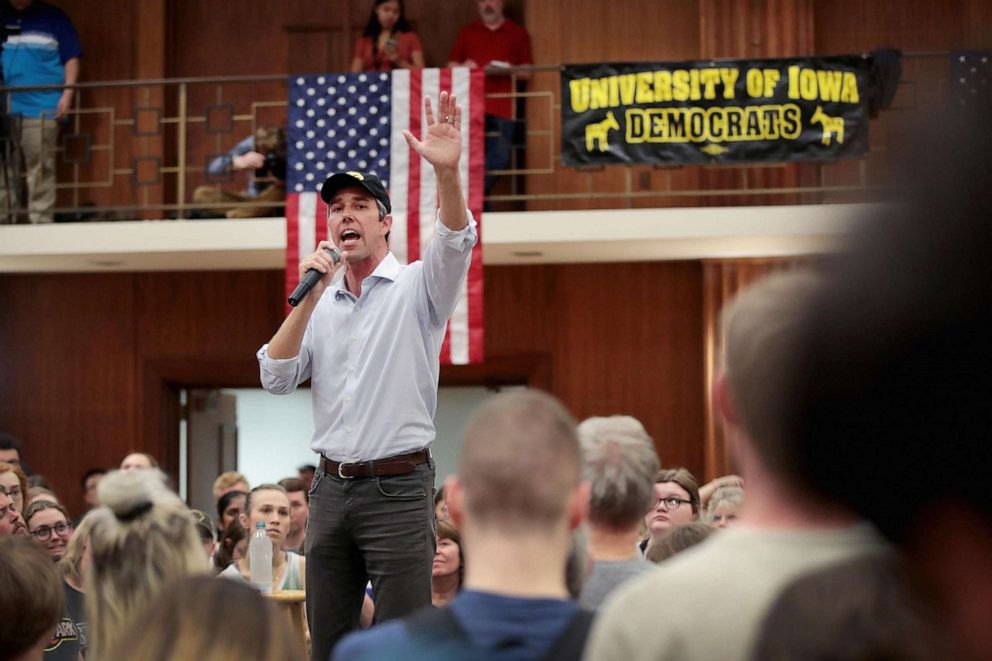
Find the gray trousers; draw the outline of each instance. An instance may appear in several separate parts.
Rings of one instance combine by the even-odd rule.
[[[374,595],[376,623],[403,616],[431,603],[432,562],[436,544],[433,500],[435,471],[432,459],[407,475],[348,479],[317,470],[310,491],[310,507],[306,541],[306,604],[311,636],[311,660],[327,661],[331,651],[340,638],[358,627],[367,582],[371,581]]]

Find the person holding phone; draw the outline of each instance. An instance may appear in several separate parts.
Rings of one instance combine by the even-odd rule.
[[[404,13],[402,0],[376,0],[362,36],[356,44],[353,62],[351,68],[351,72],[372,71],[390,71],[394,69],[419,69],[424,67],[423,49],[418,36],[412,31]]]

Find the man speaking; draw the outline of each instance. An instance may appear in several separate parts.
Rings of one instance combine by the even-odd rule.
[[[258,354],[262,386],[271,393],[286,395],[311,378],[315,431],[311,447],[322,456],[310,491],[310,515],[306,545],[307,612],[311,629],[312,659],[325,661],[339,637],[358,626],[366,584],[370,579],[375,596],[375,621],[403,616],[431,602],[431,563],[435,549],[433,495],[435,469],[427,448],[434,439],[440,348],[477,240],[476,224],[466,207],[459,177],[461,110],[452,94],[440,93],[436,118],[429,99],[425,99],[426,132],[422,142],[404,130],[406,142],[436,170],[439,204],[435,236],[423,253],[423,260],[404,266],[389,251],[388,238],[392,222],[390,199],[381,181],[374,174],[337,173],[326,180],[320,193],[327,206],[328,238],[298,266],[301,278],[312,268],[323,274]],[[338,262],[324,249],[333,247],[341,252]]]

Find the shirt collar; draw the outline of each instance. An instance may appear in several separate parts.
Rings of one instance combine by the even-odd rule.
[[[365,279],[378,278],[395,281],[399,275],[402,266],[392,252],[388,252],[370,275]],[[345,269],[340,269],[334,276],[332,280],[331,286],[342,292],[348,292],[344,279],[345,277]]]
[[[402,266],[392,252],[387,252],[387,254],[369,277],[377,277],[395,281],[398,276]]]

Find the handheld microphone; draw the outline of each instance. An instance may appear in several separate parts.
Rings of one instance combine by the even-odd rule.
[[[304,299],[311,289],[325,274],[314,268],[308,269],[303,278],[288,298],[288,302],[291,306],[295,307]],[[340,252],[334,248],[330,247],[323,248],[335,265],[340,261]]]

